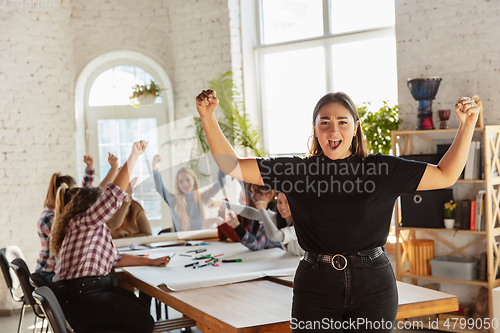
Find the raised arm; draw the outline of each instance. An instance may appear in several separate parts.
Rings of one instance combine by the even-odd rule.
[[[455,111],[460,121],[460,125],[455,138],[452,144],[437,166],[428,164],[417,189],[419,191],[430,190],[444,188],[451,186],[457,181],[465,165],[479,112],[479,108],[473,100],[467,97],[460,97],[455,107]]]
[[[85,164],[86,164],[85,173],[82,183],[82,187],[91,187],[93,186],[94,176],[95,172],[93,164],[94,164],[93,157],[90,155],[85,155],[83,159]]]
[[[279,242],[283,242],[285,238],[284,232],[277,228],[277,227],[274,221],[272,221],[276,219],[276,213],[271,211],[267,211],[263,209],[259,209],[260,216],[267,235],[270,240]]]
[[[158,164],[161,160],[161,156],[156,154],[153,158],[152,164],[153,174],[155,184],[155,188],[157,191],[162,197],[167,204],[169,204],[167,198],[169,198],[173,196],[164,185],[159,171],[158,168]]]
[[[226,207],[226,208],[243,217],[252,220],[261,220],[261,216],[258,210],[257,209],[252,207],[229,202],[225,201],[222,202],[223,206],[225,203]]]
[[[107,174],[106,176],[99,185],[100,188],[104,189],[107,183],[111,182],[116,176],[118,172],[119,167],[118,164],[118,158],[112,154],[108,152],[108,162],[110,165],[110,169]]]
[[[202,200],[205,205],[208,204],[209,200],[217,194],[227,183],[227,177],[219,168],[218,175],[218,180],[213,184],[211,188],[203,192],[201,195]]]
[[[201,92],[196,99],[196,104],[212,155],[220,169],[226,174],[249,183],[264,185],[257,163],[256,158],[241,158],[237,156],[232,146],[222,132],[215,116],[215,110],[218,105],[218,101],[215,91],[209,89]]]
[[[133,168],[138,157],[144,152],[148,145],[148,143],[144,141],[134,142],[132,147],[132,151],[127,161],[123,166],[118,174],[114,179],[113,183],[118,186],[125,191],[127,188],[130,180],[130,176],[132,172]]]

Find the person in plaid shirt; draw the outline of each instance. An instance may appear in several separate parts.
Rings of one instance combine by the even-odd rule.
[[[138,157],[148,147],[146,142],[141,141],[133,144],[131,155],[112,183],[108,183],[103,191],[101,188],[78,188],[66,189],[66,185],[59,189],[56,200],[56,212],[62,206],[62,213],[57,217],[53,227],[50,248],[57,258],[53,290],[60,303],[66,318],[76,332],[114,331],[138,333],[151,333],[154,326],[154,319],[150,316],[148,307],[130,291],[114,286],[113,278],[109,275],[113,267],[139,266],[167,266],[170,256],[152,259],[117,252],[106,223],[120,207],[127,195],[125,191],[129,182],[129,176]]]
[[[57,190],[62,184],[66,184],[70,187],[76,187],[76,182],[74,178],[68,175],[63,176],[59,173],[54,173],[51,178],[44,205],[44,209],[37,224],[38,233],[41,243],[42,248],[37,261],[36,273],[39,273],[46,277],[51,281],[54,275],[55,265],[55,258],[50,255],[49,245],[50,243],[50,235],[54,219],[55,198]],[[83,177],[82,187],[92,187],[94,178],[93,157],[90,155],[85,155],[83,160],[86,165],[84,179]]]

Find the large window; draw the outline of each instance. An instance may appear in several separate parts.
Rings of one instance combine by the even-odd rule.
[[[161,139],[159,139],[158,127],[166,124],[166,113],[162,98],[158,97],[150,105],[142,105],[138,108],[132,107],[130,98],[134,85],[149,85],[152,80],[161,86],[160,81],[145,69],[137,66],[129,65],[118,65],[106,69],[95,77],[88,91],[88,96],[86,108],[87,140],[88,152],[92,154],[96,160],[95,165],[97,178],[102,180],[110,169],[108,161],[108,152],[118,157],[119,165],[124,165],[131,151],[131,144],[138,140],[147,140],[149,144],[147,154],[143,154],[134,167],[131,178],[138,177],[138,186],[133,196],[144,208],[148,219],[153,225],[164,225],[166,216],[169,215],[154,187],[150,165],[153,155],[160,153]]]
[[[397,103],[396,43],[394,26],[395,22],[394,0],[260,0],[259,12],[260,42],[258,47],[261,106],[266,149],[271,155],[279,154],[302,153],[307,152],[307,142],[312,130],[312,112],[317,100],[327,92],[342,91],[346,93],[358,104],[369,102],[375,106],[385,100],[392,104]]]

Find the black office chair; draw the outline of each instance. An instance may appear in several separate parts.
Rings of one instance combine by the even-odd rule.
[[[38,288],[33,291],[32,296],[37,304],[42,310],[48,322],[51,329],[52,333],[75,333],[75,332],[66,319],[62,309],[55,295],[51,289],[47,286],[43,286]],[[122,333],[124,332],[112,331],[101,331],[97,332],[92,333]]]
[[[32,273],[29,277],[29,281],[31,285],[35,288],[40,288],[38,287],[46,286],[50,288],[52,287],[52,282],[46,277],[39,273]]]
[[[37,331],[36,330],[36,325],[39,317],[42,319],[42,323],[40,331],[42,331],[45,320],[45,316],[42,309],[40,307],[36,302],[32,295],[34,288],[30,283],[30,272],[28,267],[25,261],[21,258],[16,258],[10,263],[10,267],[14,270],[21,286],[23,293],[24,304],[31,306],[36,316],[34,320],[34,327],[33,332]],[[48,326],[47,329],[48,332]]]
[[[9,247],[0,249],[0,266],[3,273],[6,284],[11,293],[12,298],[17,302],[22,302],[21,312],[18,327],[18,333],[20,333],[23,321],[26,306],[27,302],[24,296],[21,292],[21,287],[18,279],[15,274],[11,271],[9,262],[17,257],[22,257],[22,253],[20,249],[16,246],[9,246]]]
[[[50,327],[53,333],[73,333],[74,331],[66,320],[63,312],[57,299],[54,294],[50,288],[46,286],[43,286],[36,289],[32,292],[32,296],[37,304],[43,311],[48,321]]]

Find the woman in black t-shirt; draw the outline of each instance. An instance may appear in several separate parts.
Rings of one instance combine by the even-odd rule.
[[[321,98],[314,109],[312,120],[312,144],[309,152],[305,157],[249,158],[238,157],[220,129],[214,113],[218,103],[214,90],[206,90],[197,96],[196,103],[212,154],[220,169],[225,173],[249,183],[266,185],[287,195],[299,243],[306,252],[298,267],[295,275],[291,325],[293,332],[306,331],[370,331],[391,332],[396,317],[398,305],[397,289],[393,272],[383,246],[387,240],[394,203],[401,194],[449,187],[455,183],[464,167],[478,115],[479,107],[469,98],[460,98],[455,106],[455,111],[460,121],[460,125],[453,143],[438,165],[433,165],[380,154],[368,154],[362,132],[358,112],[353,102],[345,93],[330,93]]]

